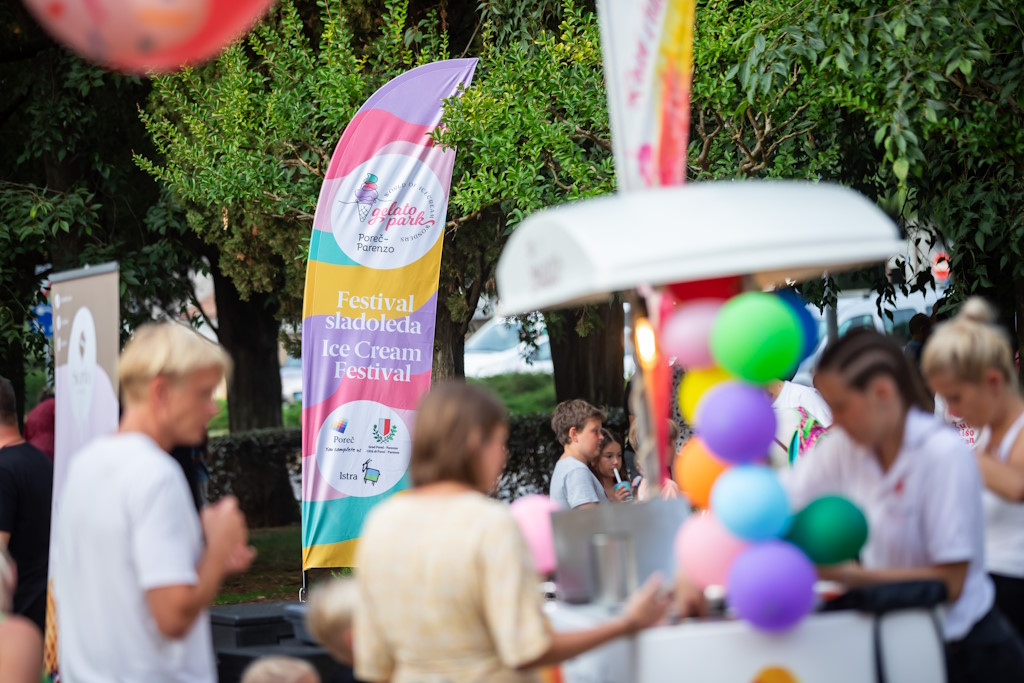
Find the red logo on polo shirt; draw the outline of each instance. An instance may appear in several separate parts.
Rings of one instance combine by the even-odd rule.
[[[893,490],[897,494],[902,495],[904,488],[904,479],[900,479],[896,484]]]

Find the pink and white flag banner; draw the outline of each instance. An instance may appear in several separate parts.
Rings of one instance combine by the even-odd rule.
[[[626,192],[652,187],[678,185],[684,183],[690,120],[690,95],[693,66],[693,40],[695,16],[695,0],[598,0],[597,4],[618,191]]]
[[[425,64],[392,80],[368,99],[346,128],[330,162],[316,208],[306,276],[302,337],[303,391],[302,531],[303,569],[353,566],[356,543],[365,517],[375,505],[407,487],[412,430],[417,402],[430,388],[440,261],[455,151],[435,146],[430,136],[440,124],[444,100],[457,95],[470,84],[478,60],[462,59]]]

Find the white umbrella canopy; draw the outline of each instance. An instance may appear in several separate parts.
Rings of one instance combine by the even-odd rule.
[[[872,202],[855,191],[835,185],[785,181],[715,181],[583,200],[538,212],[527,219],[510,237],[497,266],[497,283],[502,315],[570,306],[605,299],[609,294],[643,285],[659,285],[735,275],[752,275],[760,286],[811,277],[884,260],[905,250],[906,246],[892,220]]]

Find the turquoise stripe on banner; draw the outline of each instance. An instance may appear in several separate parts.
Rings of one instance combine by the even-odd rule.
[[[407,471],[398,484],[388,491],[377,496],[361,497],[351,497],[322,501],[302,501],[303,537],[302,544],[304,548],[313,545],[313,538],[317,544],[328,544],[350,540],[359,536],[362,524],[371,509],[395,494],[410,487],[409,475]]]
[[[312,233],[310,253],[313,260],[329,264],[343,266],[358,266],[359,264],[353,260],[340,249],[332,233],[326,231],[313,229]]]

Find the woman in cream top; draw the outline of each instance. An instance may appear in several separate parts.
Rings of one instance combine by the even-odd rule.
[[[419,406],[410,463],[412,489],[378,506],[365,522],[357,554],[359,598],[354,621],[354,646],[357,678],[370,683],[503,683],[535,680],[532,668],[552,665],[618,637],[628,635],[659,621],[669,608],[656,577],[639,590],[621,616],[591,630],[555,634],[544,615],[538,577],[522,535],[506,505],[488,498],[506,462],[507,419],[499,401],[483,389],[453,382],[433,390]]]

